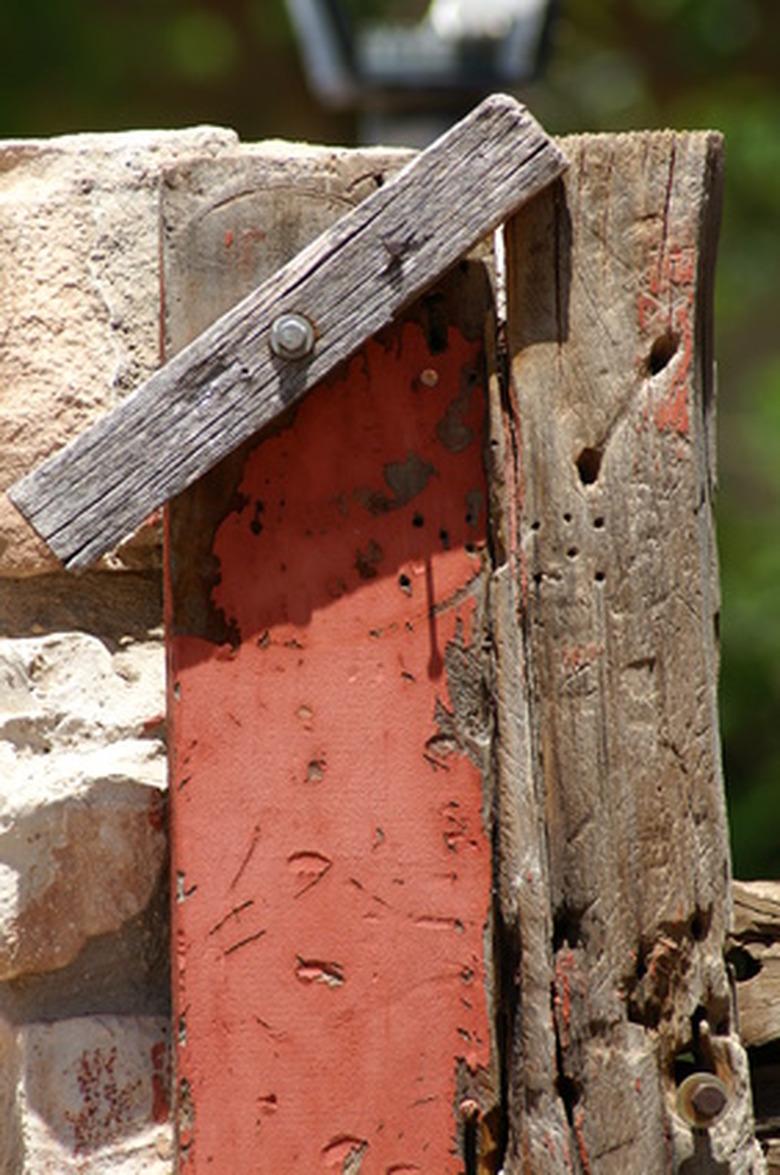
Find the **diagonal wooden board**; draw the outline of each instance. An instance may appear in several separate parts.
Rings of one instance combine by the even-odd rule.
[[[131,533],[153,509],[182,490],[304,394],[385,325],[483,237],[564,171],[566,159],[527,110],[511,97],[494,94],[417,157],[392,180],[337,223],[199,336],[117,407],[9,490],[10,498],[68,568],[86,566]],[[270,352],[268,337],[272,321],[283,311],[305,314],[318,332],[315,350],[307,360],[285,363]]]

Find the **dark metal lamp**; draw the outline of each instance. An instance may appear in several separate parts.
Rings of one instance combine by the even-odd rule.
[[[517,88],[537,76],[544,61],[557,0],[431,0],[414,23],[355,21],[342,0],[287,0],[288,10],[300,44],[310,84],[323,102],[333,107],[357,109],[380,124],[388,139],[387,127],[399,122],[408,130],[408,115],[433,115],[436,122],[448,122],[484,94],[496,90]],[[385,6],[391,13],[399,4]]]

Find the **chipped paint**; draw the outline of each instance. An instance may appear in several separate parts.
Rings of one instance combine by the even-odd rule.
[[[637,316],[640,338],[644,352],[638,358],[639,367],[645,369],[653,343],[667,334],[675,339],[676,345],[668,363],[668,373],[658,377],[658,393],[653,402],[653,420],[658,430],[687,437],[690,429],[690,414],[689,407],[694,351],[694,317],[696,290],[696,249],[694,245],[681,245],[672,243],[661,250],[653,250],[648,261],[647,278],[637,297]]]
[[[458,1173],[464,1168],[456,1147],[458,1071],[470,1074],[467,1096],[476,1096],[491,1065],[484,932],[490,909],[491,856],[479,759],[483,721],[478,612],[486,522],[483,447],[485,404],[480,343],[436,319],[432,335],[411,320],[370,344],[341,372],[302,401],[291,427],[277,429],[227,470],[217,471],[217,510],[200,522],[184,507],[204,576],[199,587],[186,563],[188,534],[184,525],[173,527],[169,597],[174,869],[185,880],[189,900],[174,905],[176,1016],[186,1015],[186,1043],[179,1043],[177,1067],[186,1088],[189,1126],[182,1139],[190,1172],[252,1170],[260,1146],[267,1170]],[[437,378],[433,387],[418,376],[433,366],[433,339]],[[207,478],[198,491],[199,509],[209,509]],[[179,601],[179,593],[194,590],[207,598]]]

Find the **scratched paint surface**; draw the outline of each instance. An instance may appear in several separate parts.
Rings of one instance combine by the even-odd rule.
[[[471,1072],[477,1084],[490,1059],[484,947],[490,900],[490,855],[480,771],[452,736],[456,665],[475,638],[486,505],[483,465],[485,399],[479,345],[450,328],[444,348],[433,354],[419,325],[410,321],[363,350],[340,376],[320,386],[302,403],[292,423],[252,450],[212,545],[220,570],[209,601],[235,639],[223,645],[177,629],[178,601],[169,599],[175,943],[174,980],[178,1038],[180,1161],[184,1170],[223,1172],[455,1173],[465,1169],[457,1141],[458,1073]]]

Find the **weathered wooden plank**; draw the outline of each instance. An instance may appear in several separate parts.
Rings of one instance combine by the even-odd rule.
[[[564,178],[515,217],[508,229],[509,346],[513,389],[493,430],[499,481],[508,487],[493,547],[503,555],[495,576],[498,808],[502,862],[498,881],[507,957],[517,959],[517,984],[509,988],[508,1171],[653,1172],[696,1169],[706,1154],[723,1171],[760,1170],[761,1158],[752,1134],[746,1061],[736,1033],[723,954],[729,914],[729,861],[716,709],[718,595],[711,509],[713,483],[711,309],[721,148],[717,134],[654,133],[584,137],[562,142],[571,165]],[[675,1113],[675,1078],[687,1065],[710,1066],[709,1037],[716,1065],[730,1091],[729,1110],[705,1137],[696,1137]]]
[[[364,1171],[495,1172],[499,1086],[493,1025],[490,802],[483,790],[489,762],[490,723],[481,670],[487,628],[483,333],[492,316],[484,266],[467,260],[272,428],[228,457],[170,504],[166,530],[173,866],[179,898],[173,913],[179,1164],[186,1171]],[[296,249],[351,196],[356,167],[343,160],[331,177],[301,168],[291,195],[273,174],[240,157],[175,172],[163,199],[167,347],[183,345],[258,278],[280,247]]]
[[[759,1047],[774,1041],[780,1043],[780,882],[765,881],[743,882],[734,881],[732,889],[734,905],[734,924],[732,929],[730,958],[735,970],[740,1036],[748,1047]]]
[[[381,328],[498,223],[561,173],[566,163],[531,115],[513,99],[498,95],[487,100],[351,213],[227,313],[116,409],[9,491],[14,502],[68,567],[84,566],[126,536],[159,504],[173,496],[287,408]],[[270,323],[283,310],[305,314],[315,326],[318,342],[311,358],[295,363],[280,361],[268,349]]]
[[[757,880],[749,882],[734,881],[732,885],[734,916],[727,959],[731,968],[735,987],[740,1038],[748,1050],[757,1134],[764,1148],[768,1173],[780,1172],[780,881]]]

